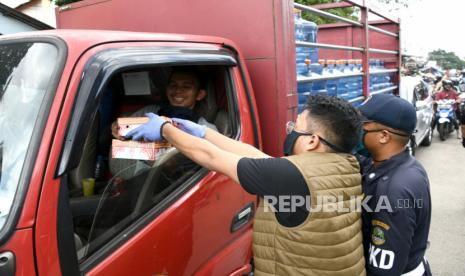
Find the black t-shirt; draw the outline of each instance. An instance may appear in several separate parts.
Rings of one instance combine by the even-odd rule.
[[[310,192],[303,176],[294,164],[288,160],[283,158],[265,158],[261,159],[241,158],[237,167],[237,172],[240,184],[249,193],[258,195],[262,198],[265,196],[282,197],[284,201],[291,202],[289,196],[299,196],[309,200]],[[287,227],[294,227],[299,225],[305,221],[309,213],[306,206],[310,206],[310,201],[302,206],[295,207],[295,213],[291,210],[283,212],[276,212],[277,219],[280,224]],[[277,204],[272,204],[274,208],[278,208]]]

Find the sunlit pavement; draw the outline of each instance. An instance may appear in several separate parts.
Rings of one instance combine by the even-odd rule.
[[[462,147],[461,140],[456,139],[456,133],[451,133],[447,140],[443,142],[439,140],[436,130],[431,147],[419,147],[416,154],[417,159],[423,164],[429,176],[431,188],[432,200],[432,220],[429,239],[431,243],[426,255],[432,268],[433,275],[445,275],[449,276],[456,275],[465,275],[465,148]]]

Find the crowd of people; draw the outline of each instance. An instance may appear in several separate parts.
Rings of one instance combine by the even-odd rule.
[[[440,100],[455,100],[455,104],[453,105],[454,113],[454,119],[452,122],[456,131],[457,138],[461,140],[463,147],[465,147],[465,105],[460,105],[463,100],[458,96],[462,93],[465,93],[465,71],[461,70],[446,70],[445,72],[432,68],[419,68],[416,66],[408,66],[402,69],[403,75],[420,75],[432,88],[432,97],[435,102],[434,108],[434,112],[436,112],[436,102]],[[433,130],[436,125],[436,118],[433,116],[432,126]]]

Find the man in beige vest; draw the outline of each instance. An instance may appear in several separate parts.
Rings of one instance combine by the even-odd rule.
[[[256,214],[254,225],[253,255],[256,275],[326,275],[330,276],[365,275],[365,262],[363,252],[361,211],[355,207],[360,203],[362,193],[360,167],[355,157],[349,154],[357,144],[361,125],[358,112],[348,103],[335,97],[319,96],[309,96],[305,110],[298,117],[295,123],[288,123],[284,152],[289,156],[282,158],[272,158],[252,146],[233,140],[205,127],[189,121],[174,119],[178,124],[178,128],[172,126],[169,120],[153,115],[150,122],[129,133],[127,137],[135,139],[156,140],[165,138],[184,154],[199,164],[209,169],[223,173],[242,185],[245,190],[261,197],[260,204]]]

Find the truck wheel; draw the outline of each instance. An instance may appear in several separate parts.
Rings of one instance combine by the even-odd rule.
[[[421,146],[426,146],[426,147],[431,145],[433,137],[433,130],[430,126],[428,133],[427,134],[421,143]]]
[[[444,124],[439,124],[438,127],[439,136],[441,141],[445,141],[446,135],[446,130],[447,132],[446,125]]]

